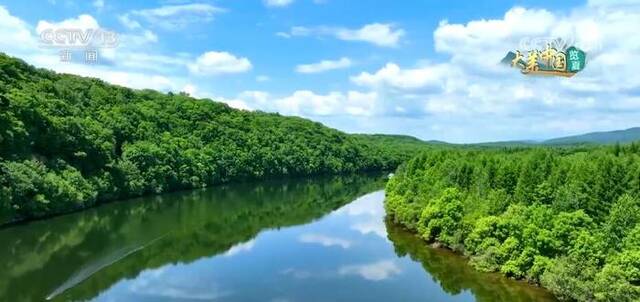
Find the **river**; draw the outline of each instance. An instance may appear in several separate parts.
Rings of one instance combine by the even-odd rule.
[[[343,176],[224,185],[206,189],[147,197],[113,203],[76,213],[0,229],[0,301],[243,301],[289,302],[296,301],[555,301],[549,293],[541,289],[494,274],[475,272],[465,259],[446,250],[431,248],[413,235],[384,221],[384,179],[373,176]]]

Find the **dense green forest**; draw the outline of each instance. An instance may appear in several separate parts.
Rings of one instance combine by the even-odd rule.
[[[0,54],[0,224],[83,208],[102,202],[148,194],[203,187],[228,181],[264,178],[271,176],[289,176],[344,173],[367,170],[392,169],[426,145],[418,140],[398,140],[397,148],[393,137],[357,135],[349,135],[305,119],[260,112],[252,112],[233,109],[224,104],[205,99],[195,99],[183,93],[167,94],[149,90],[134,90],[109,84],[97,79],[61,74],[33,67],[20,60]]]
[[[410,232],[403,227],[387,219],[385,223],[389,239],[393,245],[395,253],[400,257],[409,256],[412,260],[421,264],[424,269],[440,286],[446,292],[452,295],[462,295],[471,292],[475,302],[557,302],[553,295],[544,289],[504,277],[498,274],[488,274],[477,270],[470,266],[465,258],[446,249],[426,248],[424,243],[414,233]]]
[[[596,147],[504,149],[448,149],[426,151],[402,165],[387,185],[385,207],[391,220],[418,234],[427,241],[443,245],[468,256],[472,265],[483,271],[497,271],[511,277],[541,284],[563,300],[594,301],[640,301],[640,144]]]

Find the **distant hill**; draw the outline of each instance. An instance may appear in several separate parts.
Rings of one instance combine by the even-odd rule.
[[[640,141],[640,127],[635,127],[624,130],[594,132],[578,135],[562,137],[545,140],[523,140],[501,141],[474,143],[468,144],[450,143],[445,141],[435,140],[422,140],[413,136],[403,135],[371,134],[354,134],[353,136],[368,140],[369,142],[373,142],[381,144],[393,144],[396,149],[401,146],[410,147],[438,146],[459,147],[469,147],[500,148],[504,147],[508,148],[529,147],[545,145],[550,146],[587,144],[603,144],[628,143],[636,141]]]
[[[407,135],[385,134],[354,134],[354,136],[365,137],[370,139],[385,140],[402,141],[406,142],[424,144],[425,142],[415,137]]]
[[[599,132],[594,132],[578,135],[562,137],[539,141],[533,140],[523,140],[503,141],[487,142],[467,144],[456,144],[438,141],[428,141],[426,142],[434,145],[438,144],[442,145],[459,146],[488,147],[506,147],[510,148],[539,146],[544,145],[551,146],[568,145],[591,144],[603,144],[628,143],[636,141],[640,141],[640,127],[635,127],[624,130],[620,130]]]
[[[515,140],[513,141],[507,141],[489,142],[472,144],[473,146],[490,147],[525,147],[534,145],[538,143],[538,142],[531,140]]]
[[[558,145],[573,144],[588,143],[603,144],[624,143],[636,141],[640,141],[640,127],[635,127],[624,130],[620,130],[604,132],[595,132],[579,135],[557,138],[544,141],[540,144],[549,145]]]

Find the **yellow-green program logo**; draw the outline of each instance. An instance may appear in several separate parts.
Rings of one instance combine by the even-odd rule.
[[[520,69],[523,74],[532,75],[561,76],[568,77],[572,77],[584,68],[586,63],[586,53],[574,46],[569,47],[564,50],[559,50],[551,46],[551,44],[548,44],[544,50],[528,50],[526,58],[520,50],[511,51],[502,59],[501,63],[509,65],[515,68]]]

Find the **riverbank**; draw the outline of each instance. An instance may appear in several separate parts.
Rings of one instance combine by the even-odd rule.
[[[495,272],[480,272],[469,263],[469,258],[441,244],[435,245],[425,241],[415,233],[396,223],[388,215],[385,220],[388,237],[394,245],[396,252],[399,256],[408,255],[413,260],[420,263],[432,276],[439,281],[441,286],[451,293],[458,294],[464,291],[472,292],[477,301],[520,301],[553,302],[558,301],[552,293],[541,287],[522,280],[516,280]],[[518,294],[517,299],[504,297],[499,294],[507,289]]]
[[[640,297],[639,277],[636,273],[640,267],[640,205],[638,180],[640,176],[640,154],[631,145],[566,149],[558,148],[430,151],[419,155],[400,168],[387,185],[385,207],[392,220],[429,242],[437,242],[468,257],[472,266],[481,271],[500,273],[508,277],[540,284],[562,299],[585,301],[637,301]]]
[[[0,258],[5,259],[0,265],[0,300],[15,301],[102,301],[182,301],[192,298],[229,301],[334,301],[338,302],[439,301],[493,301],[550,302],[548,293],[498,275],[475,272],[463,258],[441,250],[425,249],[423,241],[385,222],[383,177],[346,176],[276,180],[252,183],[237,183],[209,188],[144,197],[105,205],[80,212],[0,230]]]
[[[368,170],[357,173],[339,174],[305,175],[299,176],[292,176],[288,175],[263,179],[257,178],[242,180],[232,180],[194,189],[181,189],[160,193],[150,193],[143,195],[126,198],[110,200],[100,203],[96,203],[86,207],[71,209],[65,209],[58,212],[50,212],[45,215],[0,223],[0,230],[18,226],[38,221],[46,220],[60,216],[72,214],[107,205],[112,203],[127,202],[133,200],[137,200],[141,198],[158,196],[168,194],[197,190],[202,190],[231,185],[245,184],[246,185],[266,183],[273,182],[302,180],[310,178],[322,179],[324,178],[347,177],[362,176],[378,178],[382,181],[386,180],[386,176],[391,170],[384,170],[376,171]]]
[[[214,100],[194,98],[185,93],[166,93],[150,90],[137,90],[110,84],[98,79],[58,73],[34,67],[19,59],[0,53],[0,224],[38,218],[87,208],[106,202],[154,194],[201,188],[223,183],[274,177],[353,173],[372,170],[391,169],[430,145],[416,138],[404,136],[349,134],[307,119],[257,111],[239,110]]]

